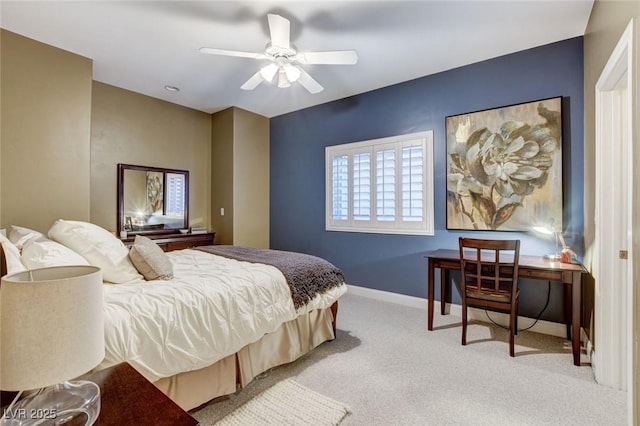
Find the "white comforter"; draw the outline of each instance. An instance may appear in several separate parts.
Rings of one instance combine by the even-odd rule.
[[[314,309],[328,307],[347,290],[344,284],[316,297],[306,306],[295,311],[288,286],[281,272],[273,266],[237,261],[195,250],[182,250],[167,253],[174,266],[174,279],[170,281],[141,281],[125,284],[105,284],[105,358],[100,369],[126,360],[151,381],[208,366],[261,338],[265,334],[275,331],[280,325]]]

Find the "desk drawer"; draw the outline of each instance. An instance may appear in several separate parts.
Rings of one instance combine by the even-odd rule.
[[[518,272],[521,278],[528,278],[544,280],[555,281],[560,282],[564,282],[563,277],[563,271],[556,271],[536,269],[522,269]]]

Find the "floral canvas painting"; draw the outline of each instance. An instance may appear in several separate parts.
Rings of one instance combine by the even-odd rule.
[[[562,230],[563,203],[562,186],[562,128],[561,97],[446,117],[447,156],[447,229],[464,230],[529,231],[535,226],[544,226]]]
[[[153,215],[154,214],[163,215],[163,201],[164,197],[163,182],[163,172],[157,172],[147,171],[146,174],[147,200],[147,214]]]

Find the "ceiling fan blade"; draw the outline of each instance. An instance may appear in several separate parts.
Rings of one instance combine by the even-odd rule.
[[[358,60],[358,56],[356,50],[347,50],[343,51],[336,51],[314,52],[302,52],[297,54],[294,58],[297,61],[303,64],[338,64],[351,65],[356,64]]]
[[[268,14],[268,21],[270,30],[271,38],[271,45],[289,49],[290,45],[290,21],[282,16],[274,14]]]
[[[315,80],[303,69],[299,68],[300,72],[300,75],[297,81],[306,89],[313,94],[319,93],[325,89]]]
[[[241,86],[241,89],[246,90],[252,90],[254,89],[264,80],[260,72],[261,71],[258,71],[248,80]]]
[[[248,58],[257,59],[264,59],[268,57],[263,53],[257,53],[237,51],[204,47],[203,47],[198,50],[202,53],[208,54],[228,56]]]

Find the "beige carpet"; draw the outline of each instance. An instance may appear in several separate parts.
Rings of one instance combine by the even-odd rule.
[[[268,426],[291,425],[301,425],[334,426],[339,424],[348,412],[347,407],[341,403],[316,392],[302,385],[291,379],[287,379],[280,382],[259,394],[217,422],[215,426],[237,426],[260,425]],[[203,424],[208,424],[205,419],[198,419]]]
[[[205,426],[209,426],[271,387],[284,380],[291,379],[332,399],[343,402],[350,410],[339,426],[433,425],[542,426],[622,426],[627,424],[626,393],[596,383],[586,354],[582,353],[582,366],[576,368],[572,361],[571,342],[561,338],[523,331],[516,336],[516,358],[509,357],[507,331],[490,324],[474,321],[469,328],[467,347],[460,344],[461,329],[460,318],[452,315],[441,316],[438,309],[434,319],[434,331],[426,332],[426,310],[374,300],[347,293],[340,301],[337,338],[320,346],[291,364],[276,368],[260,376],[245,388],[226,398],[196,410],[192,414]],[[534,320],[523,320],[520,326],[527,327]],[[562,297],[562,287],[558,285],[556,297]]]

